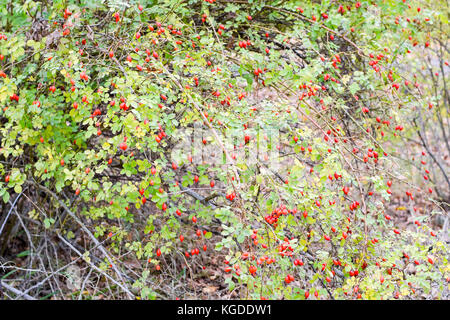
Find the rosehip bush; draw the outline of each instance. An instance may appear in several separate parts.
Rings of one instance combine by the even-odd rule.
[[[109,298],[167,299],[200,297],[197,286],[210,280],[227,287],[220,297],[266,299],[448,299],[448,210],[450,183],[448,179],[448,53],[447,46],[448,25],[445,1],[270,1],[174,0],[154,1],[2,1],[0,48],[0,172],[3,221],[9,231],[0,234],[3,239],[22,238],[33,254],[27,256],[28,266],[50,270],[63,269],[75,263],[84,269],[82,278],[97,276]],[[94,298],[96,290],[62,290],[57,280],[49,277],[43,285],[56,296]],[[45,275],[34,275],[21,290],[40,298],[45,295],[33,285],[42,282]],[[58,260],[58,249],[76,257],[75,262]],[[16,258],[5,245],[0,250],[6,261]],[[30,228],[39,237],[27,237]],[[8,218],[13,209],[18,219]],[[42,244],[59,243],[49,249]],[[25,234],[14,234],[19,227]]]

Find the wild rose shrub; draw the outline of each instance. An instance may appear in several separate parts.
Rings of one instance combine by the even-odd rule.
[[[432,143],[443,145],[448,132],[447,53],[432,57],[433,80],[413,73],[421,68],[421,59],[446,45],[448,30],[445,6],[438,1],[302,1],[255,1],[175,0],[153,1],[66,1],[40,2],[3,0],[0,52],[0,120],[0,162],[2,209],[5,213],[20,194],[36,229],[55,236],[53,241],[75,243],[83,233],[89,241],[82,259],[119,283],[117,297],[181,299],[185,289],[161,290],[161,282],[178,283],[182,272],[192,279],[202,273],[203,266],[224,253],[226,261],[219,261],[221,280],[244,299],[381,299],[444,298],[449,275],[446,230],[432,225],[433,218],[446,216],[450,189],[445,178],[447,148],[437,154]],[[440,124],[445,124],[435,140],[427,134]],[[397,226],[400,216],[415,224]],[[140,263],[130,266],[127,262],[131,254]],[[418,134],[429,139],[423,146]],[[95,253],[101,260],[90,259]]]

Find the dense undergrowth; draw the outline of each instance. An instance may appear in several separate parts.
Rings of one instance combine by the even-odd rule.
[[[448,9],[446,1],[386,0],[364,1],[235,1],[231,0],[97,1],[1,1],[0,72],[0,208],[0,269],[4,294],[10,298],[97,299],[137,298],[142,299],[233,298],[267,299],[448,299],[448,210],[450,183],[448,178],[449,144],[448,46]]]

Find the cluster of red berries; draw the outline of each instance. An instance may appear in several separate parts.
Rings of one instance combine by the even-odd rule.
[[[236,193],[234,192],[231,193],[226,195],[226,199],[230,200],[228,201],[233,201],[235,199],[236,195]]]
[[[14,99],[17,103],[19,100],[19,96],[18,95],[14,93],[14,94],[10,96],[10,101],[14,101]]]
[[[278,220],[281,215],[286,215],[292,212],[291,210],[287,209],[285,205],[281,205],[281,206],[274,210],[272,212],[270,215],[266,215],[265,218],[266,222],[276,227],[277,225]]]
[[[288,284],[294,281],[295,280],[293,276],[289,274],[287,275],[286,275],[285,279],[285,283]]]
[[[248,41],[239,41],[238,45],[239,45],[240,48],[244,48],[244,50],[247,46],[251,46],[252,44],[250,40],[246,40]]]
[[[155,139],[159,144],[163,138],[167,136],[165,132],[162,128],[160,124],[159,126],[159,132],[157,136],[156,135]]]
[[[349,207],[351,211],[356,210],[360,204],[358,201],[355,201],[351,203]]]

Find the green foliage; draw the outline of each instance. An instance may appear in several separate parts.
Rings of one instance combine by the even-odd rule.
[[[317,293],[317,298],[354,299],[414,298],[433,295],[431,288],[438,286],[438,299],[449,276],[445,235],[431,228],[431,216],[416,217],[422,224],[398,232],[394,222],[384,217],[394,204],[389,180],[410,208],[407,215],[418,216],[412,198],[404,197],[405,190],[413,191],[415,182],[399,157],[396,145],[417,153],[407,140],[415,129],[409,116],[421,113],[413,105],[426,105],[427,97],[417,88],[405,86],[403,68],[413,62],[407,52],[425,44],[439,20],[447,19],[437,6],[426,6],[417,12],[418,1],[363,1],[357,9],[355,1],[340,1],[344,7],[333,1],[305,1],[300,9],[296,1],[146,1],[141,12],[136,1],[66,1],[42,2],[2,0],[2,31],[8,38],[0,41],[1,65],[0,92],[0,174],[10,180],[0,182],[0,195],[6,204],[12,195],[24,192],[24,186],[45,185],[90,225],[89,229],[100,239],[110,238],[107,245],[117,264],[126,264],[121,255],[130,251],[139,263],[140,276],[132,285],[142,299],[170,298],[152,287],[155,278],[170,277],[162,271],[173,267],[177,274],[202,272],[200,266],[217,256],[226,258],[227,266],[216,260],[230,290],[238,290],[241,298],[305,299],[305,292]],[[58,228],[73,235],[77,226],[66,221],[50,199],[47,214],[32,217],[48,229]],[[434,102],[443,118],[449,117],[437,96]],[[32,35],[41,16],[47,28]],[[197,145],[188,141],[191,134],[202,132]]]

